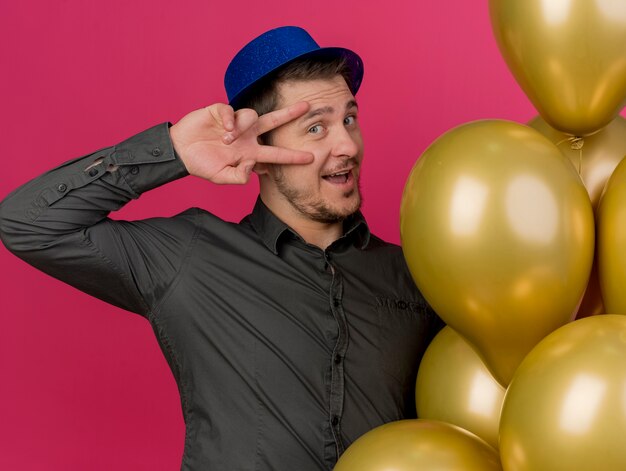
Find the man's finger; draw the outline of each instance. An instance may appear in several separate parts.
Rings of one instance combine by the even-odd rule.
[[[230,144],[247,131],[258,122],[258,115],[255,110],[245,108],[236,111],[234,115],[235,117],[235,122],[234,129],[230,132],[226,132],[222,137],[222,141],[226,144]]]
[[[307,152],[288,149],[279,147],[262,145],[264,146],[259,146],[256,158],[257,162],[265,163],[284,164],[307,164],[312,162],[314,158],[313,154]]]
[[[251,161],[245,161],[236,166],[227,166],[220,171],[219,173],[212,177],[211,181],[216,184],[244,184],[249,181],[254,163]]]
[[[299,102],[290,106],[262,115],[258,120],[256,127],[257,136],[263,134],[298,118],[308,111],[310,107],[309,103],[305,102]]]
[[[234,130],[235,120],[235,115],[234,111],[232,107],[228,105],[223,105],[218,108],[218,114],[222,123],[222,125],[225,131],[230,132]]]

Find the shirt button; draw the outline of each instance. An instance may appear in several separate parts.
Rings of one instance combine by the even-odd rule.
[[[63,183],[62,183],[57,186],[57,190],[62,193],[66,191],[67,189],[67,185]]]
[[[337,426],[339,422],[339,418],[337,416],[333,416],[331,422],[331,423],[333,426]]]
[[[335,307],[339,307],[340,303],[341,302],[337,299],[335,299],[333,300],[333,304]]]
[[[341,355],[337,354],[336,354],[334,358],[334,363],[337,364],[341,363],[342,359]]]
[[[139,172],[139,168],[136,166],[132,166],[130,169],[130,173],[133,175],[137,175]]]
[[[98,174],[98,170],[95,168],[91,168],[88,173],[89,176],[93,177],[97,175]]]
[[[161,155],[161,152],[159,148],[157,147],[152,150],[152,155],[156,157],[157,157]]]

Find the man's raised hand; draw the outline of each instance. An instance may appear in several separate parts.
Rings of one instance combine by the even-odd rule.
[[[189,173],[218,184],[242,184],[248,181],[255,163],[298,164],[310,163],[314,158],[311,153],[258,144],[258,136],[300,117],[310,108],[304,101],[288,107],[271,112],[259,117],[253,109],[242,109],[235,112],[229,105],[217,104],[191,112],[170,128],[170,134],[175,149]]]

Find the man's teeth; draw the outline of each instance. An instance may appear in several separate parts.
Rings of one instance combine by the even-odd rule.
[[[347,182],[349,178],[350,171],[348,170],[331,174],[324,176],[322,177],[334,183],[347,183]]]

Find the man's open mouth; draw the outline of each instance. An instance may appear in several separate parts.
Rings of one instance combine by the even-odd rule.
[[[341,184],[342,183],[347,183],[350,176],[350,170],[345,170],[343,171],[323,176],[322,178],[330,182],[331,183]]]

